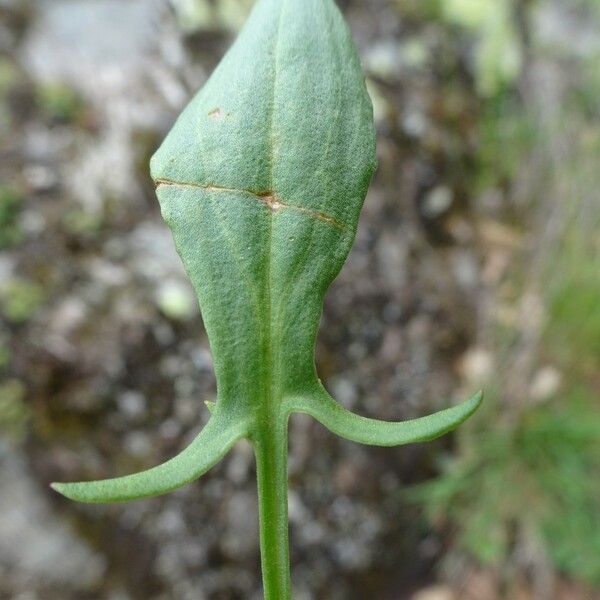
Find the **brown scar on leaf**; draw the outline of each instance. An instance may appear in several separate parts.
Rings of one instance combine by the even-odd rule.
[[[280,201],[273,192],[266,192],[258,195],[261,201],[267,208],[273,212],[275,212],[281,208],[287,206]]]
[[[277,212],[281,209],[286,209],[301,213],[318,220],[342,231],[350,231],[349,227],[332,216],[322,212],[292,204],[288,204],[280,199],[275,192],[271,191],[258,192],[248,189],[232,188],[210,184],[202,184],[187,182],[177,182],[162,178],[155,180],[156,187],[163,186],[170,186],[184,188],[200,189],[210,192],[233,193],[241,193],[251,196],[255,198],[273,213]]]

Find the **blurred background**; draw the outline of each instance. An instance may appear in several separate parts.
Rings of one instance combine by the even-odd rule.
[[[290,438],[290,513],[295,600],[380,600],[600,599],[600,2],[596,0],[342,0],[341,5],[359,47],[375,109],[380,165],[364,207],[354,251],[327,298],[318,345],[318,370],[329,389],[347,408],[384,419],[412,418],[447,406],[484,387],[487,403],[468,424],[437,442],[392,449],[371,449],[337,439],[309,418],[293,417]],[[97,478],[129,473],[165,460],[189,442],[209,416],[203,402],[214,398],[215,386],[209,349],[196,302],[160,215],[148,172],[148,160],[186,102],[220,60],[251,8],[251,0],[0,0],[0,597],[20,600],[261,599],[253,456],[245,443],[199,481],[166,497],[121,506],[101,507],[72,504],[49,491],[49,481]]]

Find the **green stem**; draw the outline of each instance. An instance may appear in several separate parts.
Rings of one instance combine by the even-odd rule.
[[[257,469],[261,558],[265,600],[289,600],[291,596],[290,567],[289,560],[288,513],[287,491],[288,487],[287,468],[287,423],[288,419],[287,415],[279,415],[278,418],[271,418],[260,428],[255,437],[255,450]]]

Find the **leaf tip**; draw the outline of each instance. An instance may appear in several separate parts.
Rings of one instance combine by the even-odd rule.
[[[54,482],[49,485],[53,490],[69,500],[85,503],[104,503],[111,500],[107,500],[98,495],[95,484],[99,482],[94,482],[64,483]]]
[[[49,484],[49,487],[56,492],[61,495],[68,498],[70,497],[68,493],[69,484],[57,482],[53,482]]]

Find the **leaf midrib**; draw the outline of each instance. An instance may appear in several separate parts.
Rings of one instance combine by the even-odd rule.
[[[270,417],[274,416],[273,403],[275,402],[276,394],[274,376],[274,356],[273,341],[275,337],[273,318],[272,285],[273,228],[273,215],[270,211],[268,219],[268,246],[264,296],[266,300],[268,315],[268,327],[266,345],[266,377],[264,394],[261,406],[264,412],[263,424],[268,425],[271,421]],[[275,190],[275,162],[276,158],[275,133],[275,111],[279,65],[279,45],[282,22],[287,0],[281,0],[280,9],[276,30],[273,50],[274,60],[271,95],[271,100],[269,108],[269,124],[268,128],[270,143],[269,178],[269,186],[270,190]]]

